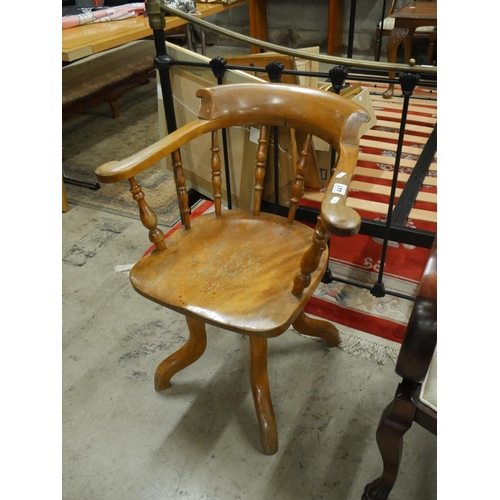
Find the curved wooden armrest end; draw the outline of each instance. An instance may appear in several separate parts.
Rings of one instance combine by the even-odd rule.
[[[113,160],[102,165],[95,170],[95,175],[99,181],[105,183],[109,183],[116,182],[115,177],[114,179],[113,174],[116,170],[117,165],[121,162]]]
[[[344,205],[331,204],[329,200],[324,199],[321,206],[321,214],[322,224],[329,233],[338,236],[345,237],[354,236],[359,232],[361,225],[361,219],[358,213],[351,208]]]
[[[355,210],[346,206],[350,183],[354,174],[358,156],[358,144],[348,144],[342,143],[338,152],[339,156],[335,171],[327,186],[321,205],[321,216],[323,225],[331,234],[344,237],[353,236],[359,232],[361,225],[361,218]]]

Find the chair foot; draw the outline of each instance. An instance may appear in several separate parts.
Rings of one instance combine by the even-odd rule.
[[[390,83],[389,87],[382,95],[384,99],[390,99],[393,97],[394,91],[394,84]]]
[[[376,436],[377,442],[383,462],[383,472],[381,476],[366,486],[363,495],[362,500],[386,500],[388,497],[395,483],[398,474],[403,448],[403,440],[404,434],[411,428],[414,418],[416,409],[411,399],[406,397],[401,388],[401,383],[397,391],[395,399],[387,406],[382,415],[377,429]]]
[[[302,311],[292,324],[293,328],[300,333],[306,335],[325,339],[329,347],[335,347],[339,345],[340,341],[339,331],[333,324],[327,321],[309,317]]]
[[[387,499],[392,488],[387,485],[380,485],[380,479],[376,479],[371,483],[365,486],[364,492],[361,500],[385,500]]]
[[[155,390],[160,391],[166,389],[170,386],[170,380],[174,374],[198,360],[204,352],[206,348],[207,342],[205,325],[203,322],[187,317],[186,318],[189,331],[189,336],[187,342],[177,351],[161,362],[156,369],[154,381]]]
[[[269,385],[267,365],[267,339],[258,337],[250,337],[250,378],[255,408],[259,425],[262,448],[265,455],[274,455],[278,450],[278,441],[276,420],[273,408]]]

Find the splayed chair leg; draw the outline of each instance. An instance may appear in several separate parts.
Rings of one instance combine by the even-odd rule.
[[[269,455],[275,454],[278,450],[278,443],[276,419],[273,408],[269,385],[267,366],[267,339],[258,337],[250,337],[250,377],[253,396],[256,412],[260,430],[260,436],[264,454]]]
[[[409,430],[413,422],[415,411],[415,405],[410,401],[406,401],[396,397],[383,412],[376,434],[377,443],[383,460],[383,472],[381,476],[366,486],[361,500],[386,500],[391,492],[396,480],[402,455],[404,434]]]
[[[309,317],[302,311],[292,324],[293,328],[298,332],[305,335],[322,338],[325,339],[329,347],[336,347],[340,342],[339,330],[331,323],[327,321]]]
[[[207,343],[205,323],[186,316],[189,333],[189,337],[186,343],[177,351],[161,362],[156,369],[154,382],[156,391],[160,391],[166,389],[170,386],[170,380],[174,374],[198,360],[205,351]]]

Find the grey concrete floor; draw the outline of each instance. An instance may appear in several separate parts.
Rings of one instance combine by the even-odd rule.
[[[132,289],[127,274],[115,268],[136,262],[150,243],[140,221],[71,204],[69,212],[62,215],[63,323],[62,370],[63,409],[62,484],[64,500],[242,499],[253,500],[360,499],[365,485],[379,475],[382,466],[374,434],[381,413],[394,395],[398,380],[392,360],[384,364],[353,356],[336,348],[328,349],[323,342],[301,336],[291,330],[269,342],[269,376],[279,432],[279,452],[273,456],[262,455],[248,374],[248,338],[208,326],[208,348],[199,361],[174,376],[170,390],[155,392],[152,379],[157,365],[185,342],[187,330],[183,317],[142,298]],[[415,424],[406,436],[401,470],[390,500],[436,499],[436,437]]]

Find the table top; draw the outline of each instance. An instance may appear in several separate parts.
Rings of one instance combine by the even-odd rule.
[[[150,36],[154,33],[150,28],[148,18],[140,15],[133,18],[94,24],[84,25],[62,30],[62,60],[69,62],[140,39]],[[249,0],[239,0],[230,4],[213,3],[207,4],[197,3],[197,9],[201,15],[196,17],[203,18],[234,7],[247,3]],[[189,22],[175,16],[166,16],[166,31],[186,24]]]
[[[406,5],[390,16],[391,17],[397,19],[437,19],[437,2],[427,1],[414,1]]]

